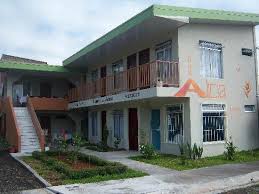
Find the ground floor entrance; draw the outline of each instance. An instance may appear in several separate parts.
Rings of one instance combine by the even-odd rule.
[[[138,150],[138,115],[137,108],[129,108],[128,113],[129,117],[128,115],[129,129],[128,127],[129,133],[129,150]]]

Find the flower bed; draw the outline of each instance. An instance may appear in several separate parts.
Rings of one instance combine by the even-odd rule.
[[[94,156],[91,156],[79,153],[77,155],[77,159],[76,163],[71,157],[74,153],[70,152],[58,152],[49,151],[47,152],[33,152],[32,156],[26,156],[21,159],[32,167],[36,171],[46,180],[53,185],[55,185],[81,183],[99,182],[100,181],[122,179],[128,178],[139,177],[147,175],[147,174],[140,171],[133,170],[128,168],[120,163],[110,162],[99,158]]]
[[[83,155],[85,154],[78,153],[78,161],[81,162],[92,165],[94,167],[90,168],[86,168],[78,169],[76,170],[72,168],[72,164],[63,161],[56,158],[56,157],[60,156],[58,152],[33,152],[32,155],[34,158],[40,160],[51,168],[56,171],[64,174],[69,178],[73,179],[77,179],[86,178],[99,175],[103,176],[104,175],[120,174],[125,172],[127,169],[127,167],[119,163],[106,161],[93,156]],[[69,156],[73,153],[67,152],[65,153],[61,153],[61,157],[69,159]]]

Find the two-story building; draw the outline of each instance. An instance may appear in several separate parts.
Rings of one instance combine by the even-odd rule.
[[[197,144],[204,147],[204,156],[222,154],[224,150],[224,143],[231,138],[236,146],[241,150],[247,150],[259,147],[258,108],[256,96],[257,92],[257,80],[255,26],[259,23],[259,15],[255,14],[158,5],[153,5],[106,34],[63,61],[63,66],[50,66],[46,64],[38,64],[34,61],[0,62],[1,76],[0,89],[6,100],[1,103],[1,133],[5,135],[9,141],[21,151],[27,141],[28,132],[36,131],[37,136],[31,139],[33,145],[38,136],[42,151],[46,144],[46,137],[50,139],[57,133],[61,131],[71,133],[72,128],[80,132],[91,142],[98,143],[102,141],[105,128],[109,130],[108,145],[113,147],[116,140],[120,140],[119,147],[128,150],[138,150],[139,144],[146,143],[153,144],[156,149],[163,153],[179,154],[179,144],[184,143]],[[32,121],[29,127],[22,120],[24,115],[30,115]],[[28,107],[22,110],[16,107],[25,105]],[[45,136],[42,133],[43,129],[51,129],[45,130]],[[51,134],[50,138],[46,134]]]
[[[157,5],[153,5],[106,34],[63,61],[64,68],[79,69],[83,73],[80,86],[69,91],[69,110],[88,110],[88,136],[90,141],[97,143],[102,140],[102,133],[106,126],[109,131],[108,144],[113,147],[115,139],[120,139],[120,147],[131,150],[137,150],[139,144],[148,142],[154,145],[156,149],[164,153],[179,154],[179,143],[197,144],[203,146],[205,156],[223,153],[225,140],[232,139],[235,145],[242,151],[259,147],[258,110],[256,97],[257,91],[256,44],[255,37],[255,25],[259,24],[259,15],[255,14]]]

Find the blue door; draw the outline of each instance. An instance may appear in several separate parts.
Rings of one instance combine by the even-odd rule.
[[[152,143],[156,150],[160,150],[160,110],[152,110],[151,115],[151,123],[152,139]]]

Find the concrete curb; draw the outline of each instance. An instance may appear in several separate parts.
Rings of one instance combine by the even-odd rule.
[[[14,154],[10,154],[14,159],[20,163],[26,168],[40,181],[47,187],[49,187],[53,186],[44,179],[33,169],[27,164],[23,161],[18,158],[23,155],[19,155],[19,157]]]

